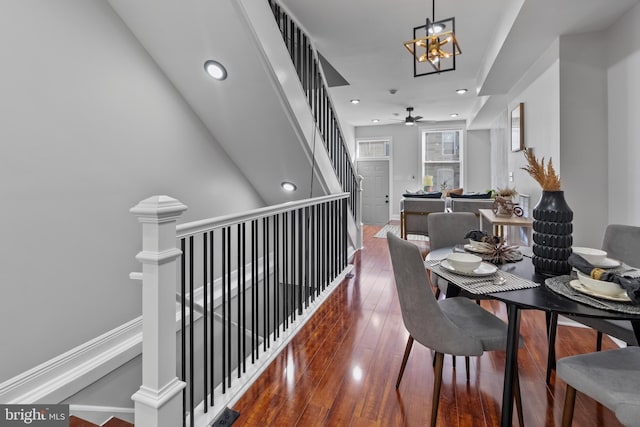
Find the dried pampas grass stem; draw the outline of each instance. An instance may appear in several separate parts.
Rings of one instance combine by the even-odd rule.
[[[550,157],[545,167],[544,157],[543,156],[539,162],[531,150],[525,150],[524,152],[527,163],[528,166],[521,168],[529,173],[531,177],[535,179],[540,185],[544,191],[559,191],[561,187],[560,178],[556,173]]]

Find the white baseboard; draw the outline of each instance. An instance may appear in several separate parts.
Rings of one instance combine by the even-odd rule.
[[[134,358],[141,353],[142,333],[142,316],[127,323],[41,364],[0,384],[0,402],[11,404],[22,404],[55,403],[63,401]]]

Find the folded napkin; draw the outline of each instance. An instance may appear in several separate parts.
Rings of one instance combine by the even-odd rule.
[[[567,260],[569,264],[581,272],[595,279],[615,283],[621,286],[626,292],[633,303],[640,304],[640,278],[638,277],[625,276],[625,275],[595,267],[584,258],[576,253],[572,253]]]
[[[490,236],[486,231],[480,230],[472,230],[467,233],[464,238],[473,240],[479,242],[484,242],[496,244],[500,243],[500,238],[497,236]]]

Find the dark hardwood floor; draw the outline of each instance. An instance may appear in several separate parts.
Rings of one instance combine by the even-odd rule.
[[[380,227],[365,226],[364,248],[353,259],[355,277],[343,282],[299,333],[233,408],[241,412],[235,426],[424,426],[429,424],[433,379],[431,351],[416,343],[410,356],[401,386],[396,391],[395,384],[408,334],[404,328],[395,289],[386,240],[373,237]],[[438,426],[499,426],[502,385],[505,356],[503,352],[491,352],[477,358],[471,358],[470,381],[466,382],[463,358],[458,358],[457,370],[453,368],[451,356],[446,356],[438,419]],[[523,311],[520,329],[526,343],[519,353],[520,378],[526,426],[559,426],[566,384],[552,376],[550,387],[544,382],[547,350],[544,314],[536,311]],[[557,350],[558,357],[594,351],[596,334],[590,329],[559,326]],[[585,396],[578,394],[573,426],[620,426],[613,413]],[[494,301],[482,301],[482,306],[506,320],[505,305]],[[615,348],[615,344],[606,337],[603,348]],[[416,242],[426,253],[429,244]]]

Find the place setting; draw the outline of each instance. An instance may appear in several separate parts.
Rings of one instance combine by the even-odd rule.
[[[429,260],[425,261],[425,267],[447,280],[457,285],[462,289],[474,294],[482,294],[535,287],[539,285],[537,283],[523,279],[510,273],[502,271],[494,264],[483,260],[483,258],[477,255],[464,252],[455,251],[448,254],[445,258],[437,260]]]
[[[598,249],[582,247],[573,247],[568,262],[573,268],[572,274],[545,279],[545,285],[553,291],[569,298],[597,308],[635,314],[640,312],[640,269],[629,266],[616,259],[609,258],[606,251]]]

